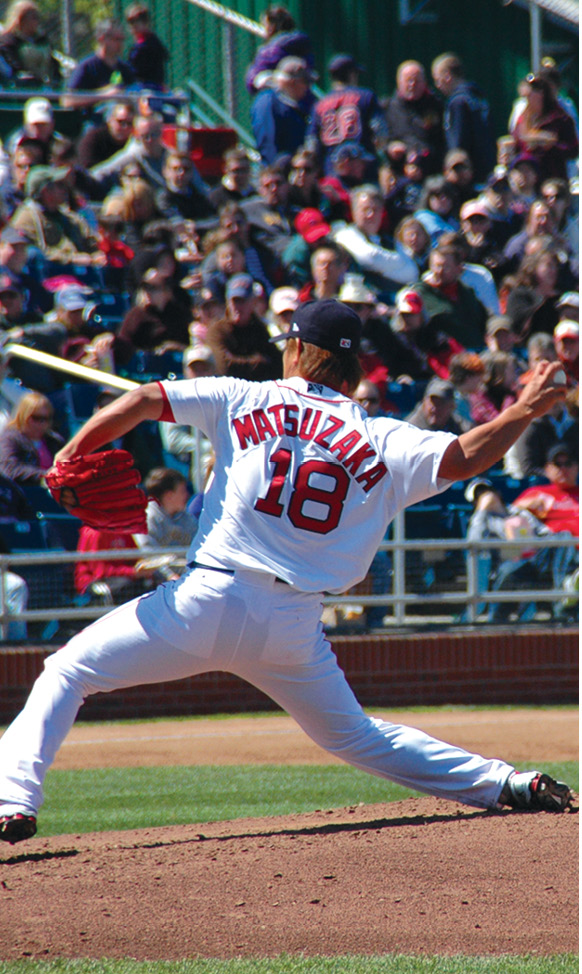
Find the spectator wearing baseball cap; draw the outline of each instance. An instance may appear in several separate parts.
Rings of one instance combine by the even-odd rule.
[[[523,213],[516,210],[507,168],[503,166],[496,166],[487,180],[480,198],[484,202],[492,223],[491,234],[497,248],[502,251],[511,237],[520,232],[523,222]]]
[[[316,77],[304,59],[292,56],[281,59],[273,75],[273,87],[265,88],[256,95],[251,107],[251,125],[256,144],[264,165],[271,165],[280,157],[294,155],[298,148],[304,144],[309,120],[315,97],[310,88],[311,83]]]
[[[268,326],[271,337],[287,330],[292,316],[299,304],[299,293],[296,288],[288,286],[283,286],[273,290],[269,298],[268,319]]]
[[[218,374],[259,381],[280,378],[282,373],[282,365],[280,351],[269,342],[270,337],[266,323],[256,314],[256,298],[253,279],[247,274],[239,274],[233,276],[228,282],[226,290],[226,309],[224,317],[207,328],[206,343],[212,350],[216,364]]]
[[[341,53],[331,58],[327,67],[331,80],[331,91],[316,102],[312,111],[307,140],[308,147],[315,149],[327,175],[332,169],[331,154],[343,142],[350,141],[358,143],[375,160],[367,165],[365,179],[374,180],[377,175],[376,150],[386,144],[388,133],[385,115],[373,90],[359,86],[359,79],[364,67],[350,54]],[[348,107],[353,116],[358,119],[358,125],[342,129],[342,114]],[[331,141],[328,134],[330,118],[336,119],[338,136]]]
[[[497,351],[508,352],[512,352],[515,344],[515,336],[512,327],[512,319],[506,315],[494,315],[487,319],[485,340],[488,350],[493,352]]]
[[[391,377],[396,381],[408,383],[426,381],[436,376],[448,379],[448,363],[452,355],[463,349],[460,345],[428,321],[424,301],[416,286],[412,288],[402,288],[395,297],[395,312],[390,321],[389,333],[384,329],[375,336],[375,343],[388,365]]]
[[[556,307],[560,314],[560,321],[564,319],[570,321],[579,321],[579,293],[571,291],[563,293],[556,303]]]
[[[331,227],[319,209],[311,208],[305,208],[298,213],[294,220],[294,226],[296,233],[290,240],[282,256],[282,263],[286,273],[286,278],[293,286],[301,287],[309,281],[311,256],[315,249],[327,239],[331,232]]]
[[[579,535],[579,517],[578,456],[567,442],[558,442],[549,447],[544,467],[544,473],[549,483],[540,484],[527,488],[515,500],[516,505],[532,512],[553,532],[566,531],[575,537]]]
[[[17,208],[10,221],[11,225],[22,233],[47,259],[72,264],[102,263],[102,256],[97,249],[97,242],[84,219],[66,207],[67,190],[64,182],[68,169],[45,166],[35,166],[29,171],[26,182],[26,200]]]
[[[438,378],[434,378],[428,383],[421,401],[404,420],[420,429],[435,431],[442,430],[459,435],[462,431],[461,427],[454,417],[456,403],[454,386],[451,382]]]
[[[493,272],[496,272],[501,262],[501,256],[493,231],[493,222],[488,208],[483,200],[478,197],[465,202],[461,207],[460,212],[461,232],[467,244],[467,260],[476,264],[483,264]]]
[[[579,323],[564,319],[555,327],[553,335],[556,352],[565,372],[568,387],[577,387],[579,383]]]
[[[64,136],[56,131],[53,108],[50,101],[43,97],[33,97],[26,102],[23,109],[23,124],[9,134],[5,142],[5,150],[11,157],[17,148],[23,144],[28,144],[31,139],[38,151],[38,163],[45,165],[49,164],[53,155],[66,140]]]

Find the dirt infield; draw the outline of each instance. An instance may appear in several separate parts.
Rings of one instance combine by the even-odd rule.
[[[0,852],[0,959],[75,957],[131,957],[154,960],[192,957],[271,956],[281,952],[314,954],[369,953],[550,954],[577,950],[578,816],[481,812],[430,798],[413,798],[403,802],[265,819],[38,839]],[[127,766],[139,764],[322,763],[327,759],[286,716],[275,716],[261,719],[76,726],[57,759],[56,767]],[[472,712],[462,711],[386,715],[484,753],[501,755],[514,761],[577,760],[578,718],[574,710]]]

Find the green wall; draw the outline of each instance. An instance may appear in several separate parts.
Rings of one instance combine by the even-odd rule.
[[[326,63],[333,54],[342,51],[353,53],[367,68],[365,80],[381,97],[392,93],[396,68],[402,60],[413,58],[424,64],[429,73],[432,59],[445,51],[454,50],[464,59],[467,76],[482,86],[490,100],[497,134],[504,132],[517,84],[530,68],[530,22],[528,12],[514,4],[505,7],[500,0],[429,0],[420,13],[434,16],[434,22],[414,21],[404,26],[399,23],[399,0],[290,0],[286,5],[298,23],[312,38],[321,87],[327,88]],[[149,0],[156,29],[172,52],[171,83],[175,86],[183,85],[188,78],[194,79],[223,105],[225,98],[222,75],[222,29],[220,20],[184,0]],[[578,89],[578,36],[542,17],[543,54],[552,54],[563,70],[563,77],[570,94],[576,98]],[[259,43],[257,37],[235,28],[236,51],[233,67],[236,84],[237,121],[248,129],[248,100],[244,87],[244,72]],[[255,0],[235,0],[230,8],[256,21],[268,4]],[[408,0],[411,7],[419,6],[419,0]]]

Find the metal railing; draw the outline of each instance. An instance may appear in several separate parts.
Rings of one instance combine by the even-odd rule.
[[[479,570],[479,559],[491,550],[515,552],[516,541],[418,540],[395,539],[381,544],[378,550],[392,555],[390,590],[374,594],[364,594],[357,588],[342,595],[326,596],[323,601],[326,607],[352,606],[356,603],[363,607],[385,606],[394,612],[384,625],[406,626],[417,622],[420,607],[426,617],[429,608],[431,621],[448,625],[461,616],[464,623],[476,623],[488,604],[502,602],[553,603],[565,599],[577,598],[577,594],[564,588],[524,589],[493,591],[489,589]],[[72,591],[70,604],[29,609],[15,616],[7,610],[3,575],[9,570],[16,573],[31,566],[42,565],[50,576],[51,567],[66,564],[71,566],[80,561],[156,559],[160,556],[184,556],[187,549],[167,548],[132,549],[99,552],[44,551],[0,555],[0,625],[2,632],[11,621],[58,623],[91,621],[109,611],[109,607],[95,604],[79,604]],[[449,588],[440,585],[435,593],[414,591],[407,576],[406,555],[415,552],[430,556],[459,552],[465,557],[466,569]],[[527,539],[527,548],[532,551],[542,548],[570,547],[577,544],[577,538],[551,537]],[[438,561],[436,574],[438,582]]]

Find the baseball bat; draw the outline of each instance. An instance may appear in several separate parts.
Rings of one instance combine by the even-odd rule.
[[[138,382],[115,375],[104,371],[66,360],[39,350],[13,343],[8,343],[2,347],[2,354],[16,356],[50,368],[56,369],[77,377],[83,379],[97,383],[106,387],[126,391],[133,389],[139,386]]]

